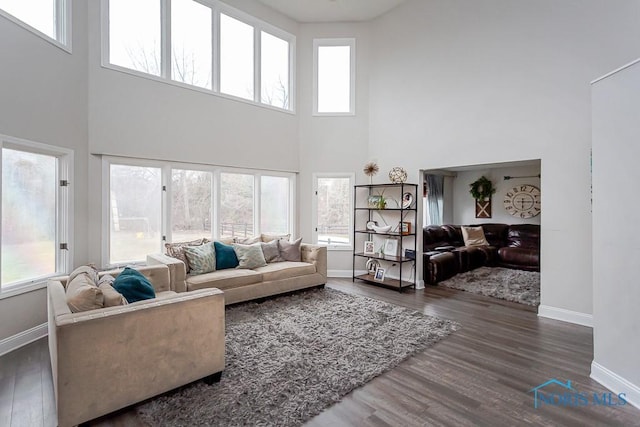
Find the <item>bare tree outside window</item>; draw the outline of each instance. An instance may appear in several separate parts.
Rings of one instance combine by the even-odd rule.
[[[351,212],[350,210],[351,190],[350,178],[326,177],[319,177],[317,180],[317,215],[318,243],[333,245],[348,245],[350,241],[349,229]]]

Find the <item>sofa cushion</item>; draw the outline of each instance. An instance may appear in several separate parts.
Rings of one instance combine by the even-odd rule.
[[[276,262],[280,262],[284,260],[280,257],[279,244],[278,240],[274,240],[266,243],[261,241],[261,247],[266,262],[269,263]]]
[[[501,263],[513,265],[534,266],[539,266],[539,251],[534,249],[521,248],[515,247],[503,247],[498,250]]]
[[[188,276],[186,279],[187,291],[191,291],[204,288],[217,288],[223,290],[261,282],[264,279],[262,274],[253,270],[241,269],[226,269],[200,275]]]
[[[166,243],[165,245],[166,253],[167,255],[180,260],[185,264],[186,272],[189,273],[190,271],[190,266],[184,251],[185,247],[192,246],[199,246],[205,243],[205,239],[200,238],[195,240],[186,242]]]
[[[301,246],[302,238],[300,238],[295,241],[291,242],[284,240],[278,240],[280,254],[281,258],[287,261],[301,262]]]
[[[237,238],[234,240],[236,241],[231,243],[237,243],[247,245],[255,244],[256,243],[261,242],[261,236],[251,236],[253,237]]]
[[[84,270],[89,267],[81,267],[73,272],[70,277],[72,279],[67,283],[66,292],[66,300],[70,310],[74,313],[102,308],[104,304],[104,296],[102,290],[97,287],[93,278],[93,274]]]
[[[475,227],[462,226],[461,229],[464,242],[465,246],[487,246],[489,245],[485,237],[483,229],[481,226]]]
[[[114,289],[123,295],[129,303],[149,299],[155,298],[155,290],[147,278],[137,270],[127,267],[117,277],[113,284]]]
[[[98,282],[98,288],[102,290],[104,298],[104,307],[108,307],[125,305],[129,304],[125,297],[113,288],[114,277],[108,274],[106,274],[100,278]]]
[[[290,234],[263,234],[265,233],[261,234],[261,241],[267,243],[276,240],[284,240],[289,241],[291,236]]]
[[[214,271],[216,270],[216,255],[214,243],[210,242],[199,246],[188,246],[184,248],[184,252],[191,268],[191,274],[202,274]]]
[[[252,269],[266,265],[265,257],[262,251],[261,244],[258,242],[250,245],[234,244],[234,249],[238,258],[239,265],[235,268],[242,269]]]
[[[238,266],[239,262],[235,251],[232,245],[228,245],[214,240],[215,253],[216,259],[216,269],[219,270],[234,268]]]
[[[261,273],[263,277],[263,281],[271,281],[285,279],[293,277],[297,277],[316,273],[316,268],[314,264],[303,262],[296,262],[286,261],[277,263],[269,264],[263,267],[256,268],[254,271]]]

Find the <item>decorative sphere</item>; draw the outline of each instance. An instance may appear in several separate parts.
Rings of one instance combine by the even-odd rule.
[[[407,178],[407,173],[403,168],[399,167],[393,167],[389,173],[389,178],[392,183],[402,183],[406,182]]]

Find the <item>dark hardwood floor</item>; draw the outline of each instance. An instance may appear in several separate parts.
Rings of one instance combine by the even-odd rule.
[[[341,401],[307,423],[308,427],[333,426],[514,426],[524,425],[547,426],[640,426],[640,411],[628,404],[624,406],[601,406],[555,407],[547,405],[535,410],[531,389],[552,378],[565,382],[570,379],[573,387],[580,392],[589,394],[609,392],[588,377],[592,358],[592,329],[538,317],[533,308],[464,292],[435,287],[402,293],[361,283],[353,284],[350,279],[330,279],[328,286],[347,292],[366,296],[415,309],[426,314],[453,320],[461,324],[461,328],[444,340],[352,392]],[[15,351],[0,358],[0,426],[55,426],[55,410],[46,338]],[[90,423],[95,426],[143,426],[132,407]]]

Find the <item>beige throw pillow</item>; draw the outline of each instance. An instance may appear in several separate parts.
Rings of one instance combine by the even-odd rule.
[[[483,228],[480,226],[476,227],[472,227],[462,226],[461,228],[465,246],[489,246],[484,234]]]
[[[284,240],[289,241],[291,235],[289,234],[261,234],[261,241],[267,243],[274,240]]]
[[[68,282],[66,290],[66,300],[70,310],[74,313],[102,308],[104,303],[103,291],[97,287],[91,273],[84,271],[78,272],[74,271],[70,277],[72,280]]]
[[[114,289],[112,285],[115,280],[113,276],[106,274],[99,280],[98,284],[98,288],[103,291],[104,301],[104,307],[108,307],[126,305],[129,303],[124,296]]]

